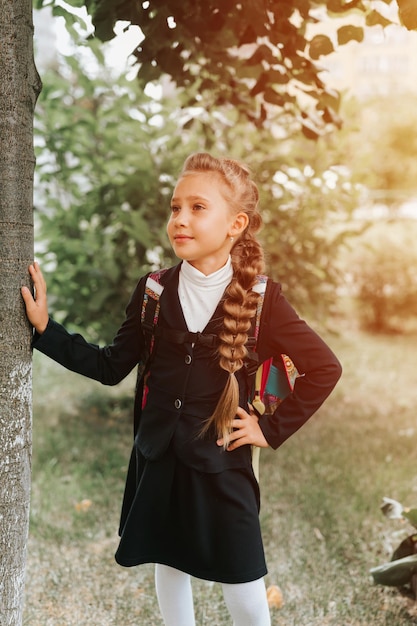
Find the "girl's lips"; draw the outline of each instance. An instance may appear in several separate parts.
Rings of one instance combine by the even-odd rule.
[[[184,241],[191,240],[192,238],[192,237],[184,235],[176,235],[174,238],[175,241]]]

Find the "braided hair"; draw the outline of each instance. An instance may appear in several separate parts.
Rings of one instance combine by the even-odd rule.
[[[246,344],[251,324],[251,319],[255,316],[259,295],[251,289],[256,281],[256,276],[264,271],[264,257],[262,248],[256,236],[262,225],[262,218],[258,211],[259,197],[258,188],[250,177],[250,172],[247,166],[240,162],[229,158],[216,158],[206,153],[197,153],[189,156],[184,163],[182,174],[194,172],[204,172],[217,173],[223,182],[222,190],[226,190],[226,199],[232,213],[245,212],[249,219],[247,227],[237,239],[231,251],[233,278],[226,291],[223,307],[224,317],[223,328],[219,335],[218,355],[220,367],[229,373],[224,390],[213,413],[203,428],[202,435],[214,426],[218,437],[223,439],[224,447],[227,448],[234,418],[239,404],[239,387],[235,373],[242,368],[247,352]]]

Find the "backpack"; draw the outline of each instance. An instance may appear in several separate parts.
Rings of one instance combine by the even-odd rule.
[[[247,375],[253,382],[249,386],[252,390],[250,395],[249,402],[259,414],[272,414],[285,397],[292,392],[299,373],[289,356],[282,354],[280,360],[271,359],[259,364],[256,348],[260,327],[260,322],[268,277],[264,275],[258,275],[253,290],[260,294],[251,335],[248,339],[247,346],[249,351],[245,364]],[[147,390],[146,379],[155,344],[160,306],[159,300],[164,288],[161,280],[167,270],[161,269],[148,275],[145,286],[141,309],[141,324],[145,339],[147,353],[147,357],[139,367],[138,377],[143,379],[142,409],[146,405]],[[259,448],[253,447],[253,454],[252,461],[256,477],[258,478],[259,468]]]

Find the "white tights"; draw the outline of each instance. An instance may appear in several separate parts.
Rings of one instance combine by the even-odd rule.
[[[155,579],[157,598],[165,626],[195,626],[195,621],[191,577],[187,574],[168,566],[157,564],[155,568]],[[264,582],[262,578],[250,582],[235,584],[221,583],[225,602],[233,620],[233,626],[270,626],[271,623]]]

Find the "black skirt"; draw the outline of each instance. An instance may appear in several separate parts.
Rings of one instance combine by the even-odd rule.
[[[216,473],[205,473],[187,466],[178,459],[171,448],[159,460],[148,461],[137,451],[137,489],[121,530],[121,538],[115,559],[120,565],[128,567],[146,563],[161,563],[178,569],[198,578],[225,583],[244,583],[260,578],[267,573],[259,521],[259,487],[251,468],[235,468]]]

